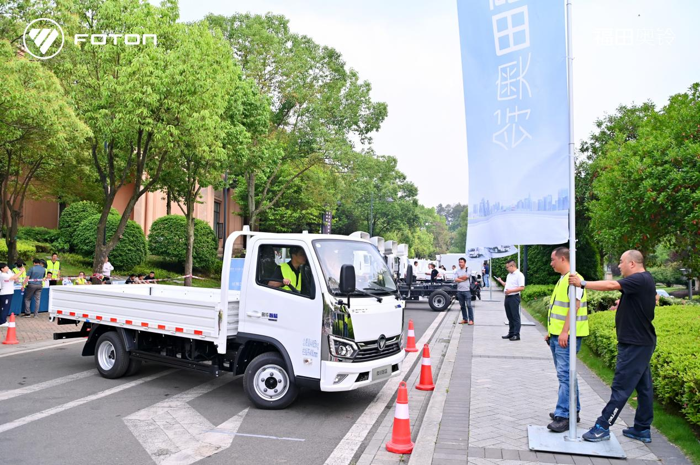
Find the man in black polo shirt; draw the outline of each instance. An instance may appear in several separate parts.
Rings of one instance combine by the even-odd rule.
[[[653,418],[653,393],[650,361],[656,346],[656,336],[653,324],[656,292],[655,283],[651,275],[644,267],[642,254],[635,250],[629,250],[621,256],[619,266],[624,278],[618,281],[584,281],[577,275],[570,276],[569,282],[577,287],[601,291],[620,290],[622,294],[615,318],[618,343],[617,361],[610,400],[604,408],[594,427],[582,435],[584,440],[595,442],[610,439],[609,428],[616,420],[635,388],[638,396],[638,404],[633,427],[622,430],[625,436],[647,443],[651,442],[650,428]]]

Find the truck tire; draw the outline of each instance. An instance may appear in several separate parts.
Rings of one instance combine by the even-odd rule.
[[[243,381],[244,391],[256,408],[263,409],[283,409],[289,406],[297,397],[298,389],[290,375],[283,358],[277,352],[266,352],[255,357],[246,368]]]
[[[129,367],[129,354],[125,349],[124,344],[118,333],[110,331],[101,335],[97,341],[94,355],[97,368],[100,374],[104,377],[110,379],[114,379],[123,377]]]
[[[437,290],[430,294],[429,299],[429,304],[432,310],[437,311],[445,311],[449,306],[451,302],[451,298],[445,291],[441,290]]]
[[[138,360],[130,359],[128,367],[125,374],[126,377],[132,376],[137,374],[140,370],[142,365],[142,361]]]

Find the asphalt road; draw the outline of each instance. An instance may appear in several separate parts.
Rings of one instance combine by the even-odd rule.
[[[229,433],[230,447],[199,462],[209,464],[322,464],[380,390],[383,383],[344,393],[331,393],[303,390],[294,404],[284,411],[267,411],[254,409],[243,392],[242,377],[223,376],[217,380],[206,375],[182,370],[173,370],[153,364],[145,365],[137,376],[115,380],[102,379],[94,368],[93,357],[81,357],[82,343],[0,358],[0,462],[10,464],[140,464],[167,463],[158,455],[160,440],[167,434],[173,441],[187,436],[158,409],[181,405],[180,413],[188,419],[179,421],[195,429],[214,431],[215,440],[226,440],[227,433],[217,433],[216,427],[243,414],[235,437]],[[414,320],[417,341],[437,316],[424,302],[408,302],[405,321]],[[141,443],[132,431],[137,428],[139,416],[157,415],[161,430],[140,431]],[[182,402],[182,394],[198,386],[204,393]],[[36,390],[44,383],[56,383],[71,375],[67,382]],[[185,457],[181,463],[193,463],[197,459]]]

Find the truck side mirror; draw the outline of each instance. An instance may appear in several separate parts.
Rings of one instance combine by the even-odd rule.
[[[340,275],[339,289],[341,294],[346,295],[352,294],[356,290],[355,285],[356,284],[355,269],[353,265],[345,264],[341,266]]]

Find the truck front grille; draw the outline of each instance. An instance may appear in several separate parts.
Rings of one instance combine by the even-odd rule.
[[[359,350],[353,361],[353,363],[370,361],[394,355],[401,351],[400,342],[400,336],[398,335],[391,338],[387,338],[385,346],[383,350],[378,349],[378,342],[376,341],[357,342]]]

